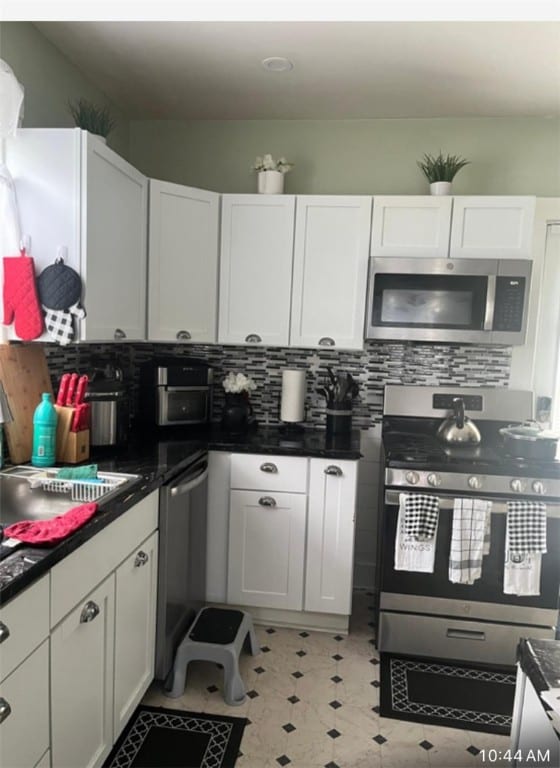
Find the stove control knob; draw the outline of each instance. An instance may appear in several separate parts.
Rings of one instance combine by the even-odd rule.
[[[482,486],[482,482],[480,478],[476,476],[470,476],[468,479],[468,487],[474,490],[479,490]]]
[[[532,484],[532,488],[535,493],[541,495],[545,493],[546,491],[545,487],[543,483],[543,482],[535,480]]]
[[[427,481],[430,486],[432,486],[436,487],[440,486],[442,481],[440,476],[436,473],[430,473],[427,477]]]
[[[405,478],[408,483],[412,485],[416,485],[419,481],[419,477],[418,473],[413,471],[409,471],[408,473],[407,471]]]
[[[512,479],[510,483],[510,486],[513,492],[519,493],[523,491],[523,486],[524,488],[522,481],[519,479]]]

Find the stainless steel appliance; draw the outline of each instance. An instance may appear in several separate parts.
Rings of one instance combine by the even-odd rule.
[[[130,416],[130,407],[127,387],[121,369],[108,364],[105,368],[95,368],[89,378],[88,387],[83,400],[91,405],[90,445],[94,447],[125,445],[128,436]]]
[[[379,522],[379,621],[378,646],[381,651],[498,664],[514,664],[517,644],[521,636],[554,638],[558,617],[558,599],[560,579],[560,462],[519,460],[505,455],[499,430],[506,424],[531,418],[533,393],[502,389],[400,386],[386,386],[382,432],[384,487]],[[544,501],[547,509],[547,553],[543,554],[539,597],[504,594],[503,587],[507,501],[513,499]],[[490,553],[483,558],[482,576],[471,585],[450,582],[448,570],[454,497],[492,500]],[[440,507],[433,574],[394,569],[394,557],[400,496],[403,492],[410,494],[428,493],[437,496]],[[461,396],[467,412],[475,417],[481,433],[481,443],[471,446],[447,446],[435,436],[441,419],[450,413],[456,396]]]
[[[180,474],[168,481],[160,490],[158,584],[155,675],[157,679],[165,679],[172,667],[175,650],[200,607],[204,604],[206,580],[206,552],[208,456],[206,450],[199,450],[189,457]],[[174,451],[174,445],[161,442],[159,452]]]
[[[467,343],[488,343],[514,345],[524,344],[525,339],[528,301],[532,266],[530,260],[455,259],[427,258],[372,258],[370,268],[366,321],[366,337],[374,339],[395,339]]]
[[[212,393],[213,369],[203,361],[181,357],[183,358],[157,358],[143,366],[141,372],[141,385],[142,415],[143,419],[158,426],[184,425],[205,423],[210,420],[212,408]]]

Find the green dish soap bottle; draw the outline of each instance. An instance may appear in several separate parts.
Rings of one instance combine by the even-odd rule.
[[[58,417],[52,401],[52,394],[43,392],[41,401],[35,410],[33,418],[33,444],[31,460],[31,465],[39,467],[51,467],[55,465],[56,449],[56,437],[57,421]]]

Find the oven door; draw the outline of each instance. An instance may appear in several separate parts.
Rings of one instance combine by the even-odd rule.
[[[210,388],[206,386],[196,387],[185,387],[157,386],[157,425],[172,425],[204,423],[210,419],[211,403]]]

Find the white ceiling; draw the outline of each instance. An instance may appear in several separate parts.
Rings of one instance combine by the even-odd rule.
[[[134,118],[189,119],[306,119],[413,118],[483,116],[551,116],[560,114],[560,22],[184,22],[39,22],[36,27],[114,101]],[[283,73],[265,71],[260,60],[272,56],[285,56],[293,62],[294,70]]]

